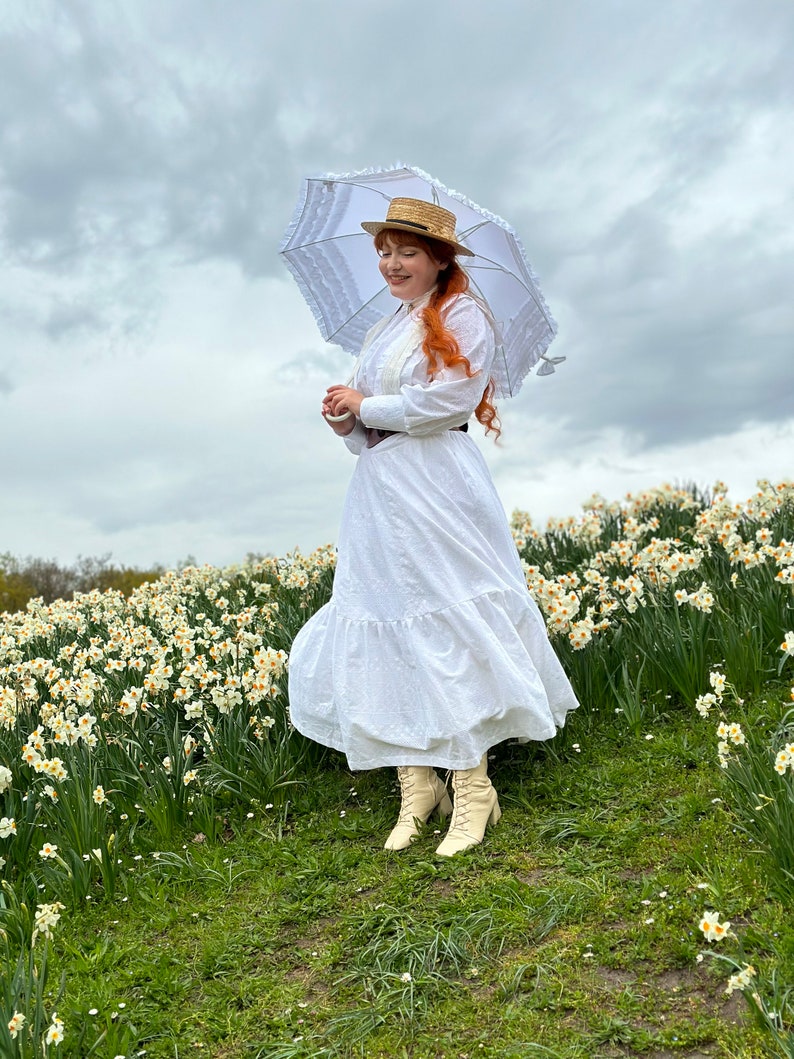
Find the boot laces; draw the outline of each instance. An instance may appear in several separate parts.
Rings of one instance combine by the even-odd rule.
[[[457,829],[465,829],[469,821],[471,810],[471,802],[470,798],[471,788],[470,777],[466,775],[458,778],[455,784],[455,799],[453,809],[453,818],[451,822],[450,831]]]
[[[416,814],[413,811],[413,794],[415,786],[414,774],[410,768],[402,766],[398,766],[397,770],[401,791],[401,804],[398,823],[412,824]]]

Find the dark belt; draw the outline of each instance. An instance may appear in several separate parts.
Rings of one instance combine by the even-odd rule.
[[[404,432],[379,429],[375,428],[365,428],[367,437],[366,443],[366,447],[371,448],[378,444],[387,437]],[[468,432],[468,422],[448,429],[466,432]]]

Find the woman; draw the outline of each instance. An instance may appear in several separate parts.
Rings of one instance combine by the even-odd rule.
[[[323,401],[322,416],[359,458],[344,505],[332,599],[300,630],[291,650],[289,687],[292,721],[303,734],[346,753],[351,770],[396,765],[403,797],[399,818],[386,843],[386,849],[406,849],[435,810],[453,819],[437,853],[446,857],[482,842],[487,823],[496,823],[501,815],[497,795],[486,773],[487,749],[506,738],[544,740],[552,737],[578,702],[549,643],[541,614],[529,594],[505,514],[479,450],[466,432],[472,414],[490,432],[500,435],[490,374],[496,350],[490,312],[468,292],[468,278],[455,257],[472,253],[456,241],[454,215],[439,206],[415,199],[393,198],[385,221],[361,224],[375,239],[380,271],[400,307],[369,332],[350,385],[330,386]],[[453,771],[454,809],[434,765]]]

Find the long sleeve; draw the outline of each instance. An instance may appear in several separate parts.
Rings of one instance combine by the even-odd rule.
[[[411,435],[422,436],[461,425],[470,418],[480,401],[492,367],[494,355],[494,336],[490,323],[478,305],[470,298],[463,296],[454,301],[447,314],[444,325],[455,335],[462,354],[467,357],[474,375],[468,378],[463,367],[442,368],[433,380],[402,384],[399,393],[366,397],[361,404],[360,421],[367,427],[406,432]]]
[[[366,431],[360,419],[358,419],[351,433],[342,437],[348,450],[355,455],[359,455],[366,442]]]

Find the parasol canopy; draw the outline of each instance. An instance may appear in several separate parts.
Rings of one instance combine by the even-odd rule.
[[[501,354],[496,358],[493,375],[497,399],[516,395],[529,371],[540,362],[537,375],[549,375],[564,358],[545,356],[557,329],[516,232],[508,223],[414,167],[400,167],[305,179],[292,221],[279,249],[314,315],[323,338],[357,356],[370,327],[394,310],[394,300],[377,268],[371,236],[361,228],[361,222],[385,217],[391,198],[404,197],[433,201],[453,212],[457,219],[457,240],[475,256],[459,256],[458,261],[468,274],[472,292],[489,306]]]

